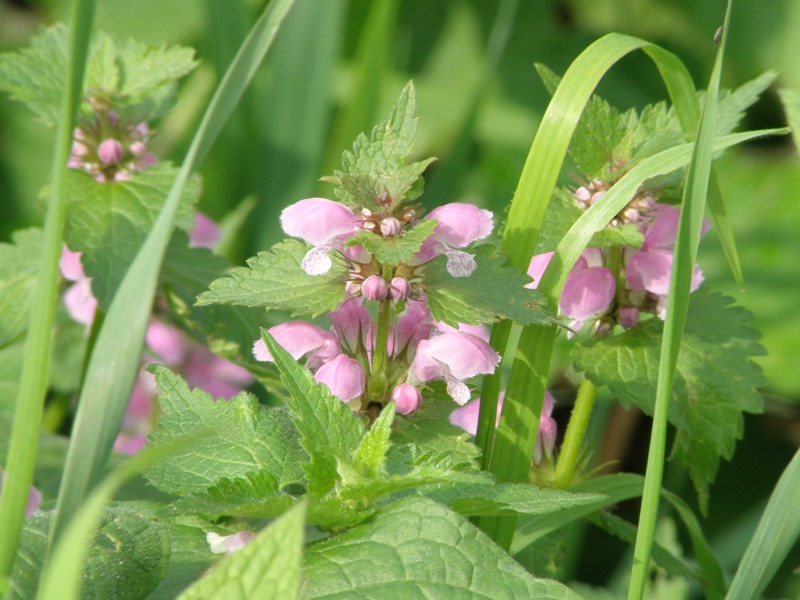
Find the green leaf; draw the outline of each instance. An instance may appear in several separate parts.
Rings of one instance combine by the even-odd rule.
[[[764,350],[757,341],[760,335],[746,324],[752,317],[745,309],[732,305],[732,300],[722,295],[698,291],[692,295],[685,332],[681,339],[681,346],[670,403],[669,420],[678,430],[673,449],[673,458],[688,469],[700,497],[702,507],[707,503],[707,487],[715,477],[720,457],[731,459],[735,442],[743,433],[743,412],[761,412],[762,399],[756,388],[765,383],[759,368],[751,361],[751,357],[764,354]],[[653,414],[663,322],[655,318],[619,335],[578,345],[573,351],[576,367],[583,371],[597,385],[605,384],[624,406],[636,405],[649,414]]]
[[[153,369],[160,392],[159,402],[163,412],[157,422],[157,429],[149,438],[148,446],[164,446],[189,433],[213,432],[213,434],[174,452],[148,469],[146,476],[157,488],[176,494],[202,493],[226,478],[246,477],[251,472],[266,472],[271,478],[272,488],[276,494],[284,485],[302,481],[302,474],[297,464],[307,458],[297,443],[297,434],[286,411],[279,409],[270,409],[260,405],[253,395],[243,392],[228,401],[216,401],[201,389],[190,390],[184,381],[164,367],[158,366]]]
[[[580,506],[594,505],[598,502],[603,501],[606,497],[596,494],[578,494],[538,487],[528,484],[505,483],[496,485],[478,484],[463,484],[455,486],[440,487],[422,492],[424,496],[447,506],[452,510],[465,516],[492,515],[508,515],[516,513],[531,515],[549,515]]]
[[[68,214],[65,232],[65,242],[71,250],[82,252],[82,265],[87,276],[92,278],[92,291],[102,309],[107,310],[116,291],[143,242],[153,227],[177,172],[169,163],[160,163],[141,172],[127,181],[102,183],[79,171],[67,170],[67,204]],[[199,194],[199,182],[195,177],[182,193],[176,224],[184,229],[190,229],[194,223],[193,205]]]
[[[258,308],[219,304],[199,307],[194,305],[198,294],[206,290],[211,282],[224,275],[230,267],[229,261],[205,248],[188,247],[188,238],[184,232],[176,230],[169,245],[160,279],[172,315],[180,326],[193,336],[206,343],[213,352],[226,359],[243,366],[258,377],[270,389],[277,389],[279,385],[273,366],[255,359],[252,352],[253,343],[257,338],[261,327],[267,327],[271,324],[265,311]]]
[[[300,435],[300,442],[311,458],[311,462],[304,465],[310,492],[322,496],[335,486],[337,479],[337,459],[350,460],[366,432],[361,420],[353,414],[348,405],[333,396],[325,385],[317,383],[308,369],[299,365],[267,332],[262,330],[262,336],[281,374],[281,378],[290,394],[286,401],[289,412]]]
[[[89,600],[93,599],[118,598],[122,600],[138,600],[154,590],[167,572],[169,556],[169,536],[165,525],[148,518],[146,509],[143,514],[136,504],[121,503],[105,509],[99,531],[89,545],[80,597]],[[22,533],[18,556],[23,560],[17,560],[11,583],[12,590],[10,597],[20,600],[35,597],[39,579],[43,565],[52,512],[37,515],[27,520]]]
[[[800,90],[794,89],[784,89],[780,91],[780,95],[786,114],[788,122],[792,130],[792,136],[795,146],[800,153]]]
[[[183,514],[198,514],[218,516],[257,517],[276,517],[285,511],[294,503],[291,496],[287,495],[270,472],[262,470],[249,472],[243,476],[234,478],[222,478],[202,492],[195,492],[178,500],[173,508]],[[302,485],[294,481],[293,485],[302,487]]]
[[[344,151],[342,159],[343,171],[335,171],[334,175],[322,179],[338,184],[335,193],[344,205],[359,209],[365,206],[379,213],[390,212],[404,199],[413,200],[421,195],[423,183],[421,174],[434,158],[405,165],[406,158],[410,156],[417,127],[417,120],[415,116],[415,93],[413,84],[409,82],[401,93],[397,103],[390,112],[386,121],[375,126],[370,136],[360,134],[355,141],[352,151]]]
[[[738,567],[727,596],[726,600],[743,600],[760,597],[774,575],[789,553],[796,545],[800,532],[800,513],[797,509],[800,498],[800,449],[784,471],[773,492]]]
[[[475,248],[477,268],[469,277],[452,277],[446,269],[446,256],[439,257],[426,266],[422,284],[434,319],[456,327],[458,323],[474,324],[494,323],[502,319],[510,319],[521,324],[552,324],[556,320],[546,308],[538,291],[523,287],[531,282],[530,277],[506,265],[505,259],[490,244]]]
[[[41,248],[43,239],[42,231],[36,228],[15,231],[12,237],[12,244],[0,243],[0,349],[20,337],[27,328],[30,310],[30,303],[40,265]]]
[[[297,240],[288,239],[276,245],[268,252],[262,252],[247,261],[249,267],[237,267],[231,270],[227,277],[212,282],[208,291],[199,296],[197,306],[203,306],[215,303],[223,303],[290,311],[293,316],[305,315],[316,316],[332,310],[343,301],[346,272],[344,266],[335,263],[329,272],[323,275],[311,276],[304,272],[300,265],[310,246]]]
[[[92,45],[87,66],[84,97],[111,98],[117,110],[144,103],[138,110],[142,117],[155,118],[166,112],[175,90],[171,84],[194,68],[193,49],[178,47],[152,48],[130,39],[123,43],[117,43],[109,35],[99,34]],[[0,56],[0,89],[9,93],[11,97],[24,103],[50,126],[57,124],[65,80],[67,56],[67,29],[61,24],[42,31],[32,39],[30,46],[19,51]],[[92,109],[87,104],[84,109],[88,112]]]
[[[378,513],[373,520],[339,535],[312,545],[307,549],[304,570],[309,598],[357,598],[389,600],[420,597],[437,598],[549,599],[556,600],[579,599],[577,595],[556,581],[535,579],[484,534],[461,517],[435,502],[419,498],[399,501]]]
[[[763,93],[776,79],[777,73],[770,71],[764,73],[755,79],[744,84],[735,90],[731,91],[720,91],[716,119],[716,127],[717,135],[724,135],[737,129],[740,122],[744,117],[746,110],[756,102]]]
[[[588,178],[598,178],[606,181],[611,178],[613,172],[623,166],[625,157],[618,154],[618,149],[637,122],[637,116],[633,108],[622,114],[598,96],[593,96],[587,105],[579,122],[569,151],[581,173]]]
[[[364,436],[355,451],[352,460],[353,468],[366,478],[372,478],[376,476],[385,462],[387,452],[390,446],[390,436],[392,429],[392,424],[395,416],[396,406],[394,402],[390,402],[383,409],[378,417]]]
[[[179,600],[222,598],[233,600],[248,600],[254,598],[273,598],[290,599],[297,598],[300,591],[305,509],[305,505],[299,505],[276,521],[254,538],[243,548],[225,559],[194,585],[179,596]]]
[[[394,266],[408,261],[421,247],[423,242],[430,237],[438,222],[429,218],[421,221],[411,229],[396,237],[384,237],[365,232],[347,240],[347,245],[363,245],[381,264]]]

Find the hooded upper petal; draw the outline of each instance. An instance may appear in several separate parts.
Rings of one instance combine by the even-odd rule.
[[[363,394],[365,386],[365,375],[363,369],[358,361],[343,354],[340,355],[320,367],[315,374],[315,380],[319,383],[325,384],[334,396],[345,402],[355,399]]]
[[[608,310],[613,300],[616,288],[616,282],[613,274],[607,269],[603,267],[591,267],[576,272],[572,271],[566,280],[559,302],[559,308],[562,314],[572,319],[582,321],[589,317],[600,314]]]
[[[281,346],[296,360],[305,355],[309,355],[308,367],[312,369],[331,360],[341,353],[335,334],[319,327],[303,321],[291,321],[274,326],[269,329],[270,333]],[[273,359],[262,339],[255,341],[253,352],[256,358],[263,361],[272,361]]]
[[[493,226],[492,219],[493,215],[490,211],[479,208],[471,204],[463,203],[450,203],[436,208],[430,212],[427,218],[438,221],[433,235],[450,246],[460,248],[480,239],[487,237],[491,233]]]
[[[333,239],[348,237],[356,233],[358,221],[352,210],[342,204],[321,198],[309,198],[297,202],[289,206],[282,211],[280,219],[283,230],[288,235],[302,239],[316,246],[323,246]]]
[[[459,380],[463,380],[479,374],[493,373],[501,357],[493,350],[489,344],[477,336],[463,332],[453,332],[438,335],[430,339],[420,341],[418,346],[416,355],[412,364],[412,370],[421,381],[428,381],[449,375]]]

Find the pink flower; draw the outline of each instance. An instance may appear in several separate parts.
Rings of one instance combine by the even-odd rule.
[[[366,278],[362,284],[361,294],[367,299],[373,301],[380,301],[386,299],[389,293],[389,288],[382,276],[374,274]]]
[[[206,215],[198,212],[195,216],[195,223],[194,228],[189,232],[190,247],[194,247],[213,248],[217,243],[221,236],[221,231],[217,224],[210,218]]]
[[[348,402],[361,396],[365,388],[365,374],[359,362],[341,353],[332,360],[321,366],[315,373],[315,380],[327,386],[332,394],[344,402]]]
[[[394,387],[391,394],[391,400],[395,403],[397,412],[403,415],[407,415],[417,410],[420,406],[422,402],[422,397],[419,391],[413,386],[405,383],[401,383]]]
[[[206,540],[210,547],[211,552],[217,554],[224,554],[228,556],[242,548],[257,535],[251,531],[245,530],[231,535],[223,536],[214,532],[207,533]]]
[[[358,230],[358,219],[350,208],[336,202],[321,198],[309,198],[292,204],[283,210],[280,217],[282,228],[287,235],[300,238],[314,246],[306,255],[301,264],[304,271],[310,275],[324,274],[330,270],[332,263],[327,251],[334,248],[340,249],[341,241],[355,234]]]
[[[62,250],[60,262],[60,268],[63,278],[75,282],[64,294],[63,299],[67,311],[73,320],[89,327],[93,321],[97,306],[97,302],[91,291],[91,279],[86,276],[83,270],[80,252],[73,252],[65,245]]]
[[[553,457],[553,450],[557,435],[557,422],[551,417],[555,401],[549,391],[545,391],[542,410],[540,417],[539,429],[535,446],[533,460],[534,464],[540,464],[543,454],[549,458]],[[450,415],[449,419],[452,424],[459,427],[471,435],[476,435],[480,408],[480,399],[476,399],[453,411]],[[505,392],[501,392],[498,402],[495,428],[499,425],[504,402]]]
[[[292,321],[269,328],[269,332],[282,347],[296,360],[307,355],[306,366],[312,370],[319,367],[333,359],[341,353],[336,335],[317,326],[301,321]],[[274,360],[263,341],[260,339],[255,342],[253,350],[256,359],[270,362]]]
[[[492,232],[492,213],[470,204],[460,203],[451,203],[435,208],[426,218],[439,221],[433,233],[424,243],[413,259],[413,264],[424,264],[443,254],[447,257],[447,270],[454,277],[470,276],[477,266],[473,255],[454,249],[464,247],[475,241],[486,237]]]
[[[105,139],[98,145],[98,157],[104,164],[118,164],[122,159],[125,152],[121,143],[114,139]]]
[[[443,333],[432,338],[420,341],[409,374],[409,382],[413,385],[433,380],[445,380],[448,393],[459,405],[464,405],[469,399],[470,394],[469,389],[462,381],[476,375],[493,373],[501,358],[483,339],[468,333],[454,332],[452,333]]]
[[[602,253],[595,247],[584,251],[568,275],[559,300],[559,311],[571,320],[570,326],[576,330],[581,328],[586,320],[604,314],[611,307],[616,291],[616,281],[613,274],[603,266],[593,266],[602,264]],[[553,255],[552,251],[533,256],[527,272],[535,281],[525,286],[529,288],[536,288]]]

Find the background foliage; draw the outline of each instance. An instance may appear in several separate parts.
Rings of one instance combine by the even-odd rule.
[[[422,0],[298,0],[268,61],[200,170],[203,182],[199,208],[219,220],[250,198],[255,205],[244,234],[230,241],[229,256],[236,264],[281,239],[277,215],[288,203],[316,194],[331,197],[333,186],[315,180],[332,172],[345,145],[384,114],[407,79],[415,79],[420,130],[415,148],[417,155],[440,157],[428,170],[423,203],[431,207],[448,201],[470,201],[501,214],[510,199],[539,120],[550,97],[532,66],[537,61],[560,73],[587,44],[611,30],[644,37],[678,54],[692,71],[698,85],[707,80],[714,56],[713,36],[722,9],[717,3],[682,0],[575,0],[489,3],[478,0],[450,0],[433,4]],[[736,565],[768,494],[800,439],[800,370],[795,367],[800,350],[800,313],[795,309],[800,290],[795,257],[800,256],[800,209],[795,201],[800,184],[800,163],[789,138],[760,141],[728,153],[716,166],[740,252],[747,292],[738,291],[713,231],[701,244],[699,261],[709,285],[735,298],[752,312],[768,354],[758,359],[767,378],[765,415],[746,417],[746,437],[736,450],[734,465],[724,461],[713,489],[706,531],[724,567]],[[107,0],[99,3],[96,29],[152,44],[177,43],[194,47],[201,65],[183,82],[177,109],[157,126],[156,152],[165,159],[180,160],[216,80],[264,3],[259,0],[141,0],[135,3]],[[800,3],[784,0],[759,3],[744,0],[735,5],[722,87],[734,88],[772,68],[779,76],[748,114],[744,129],[782,126],[786,122],[777,90],[800,87]],[[0,242],[10,241],[12,230],[42,222],[42,182],[46,180],[53,134],[22,105],[0,96]],[[639,107],[664,97],[663,86],[644,56],[626,58],[601,85],[599,93],[617,108]],[[23,45],[40,25],[65,19],[69,3],[61,0],[0,0],[0,51]],[[606,551],[599,557],[588,543],[584,555],[562,568],[566,575],[606,585],[626,546],[592,530],[573,535],[601,536]],[[615,423],[632,422],[628,448],[617,451],[628,471],[643,467],[648,426],[644,418],[617,411],[610,413]],[[694,502],[691,485],[681,469],[672,470],[665,485],[673,490],[685,489],[687,501]],[[502,9],[515,9],[505,37]],[[788,582],[776,581],[776,594]]]

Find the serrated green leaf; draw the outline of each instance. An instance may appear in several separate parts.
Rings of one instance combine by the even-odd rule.
[[[139,173],[128,181],[102,183],[79,171],[69,169],[66,176],[68,214],[65,229],[65,242],[71,250],[82,252],[82,265],[87,276],[92,278],[92,291],[102,309],[107,310],[115,292],[143,242],[153,227],[177,172],[169,163],[160,163]],[[176,224],[184,229],[190,229],[194,222],[193,206],[199,194],[199,181],[194,177],[183,191]]]
[[[272,477],[276,494],[286,484],[302,481],[302,475],[298,464],[307,458],[297,441],[297,432],[285,410],[261,407],[255,397],[243,392],[228,401],[216,401],[201,389],[190,390],[184,381],[164,367],[158,366],[154,368],[160,392],[159,401],[163,412],[157,422],[157,429],[149,438],[148,446],[162,446],[188,433],[213,431],[213,435],[187,445],[148,469],[145,476],[159,489],[180,495],[204,492],[226,478],[246,477],[251,472],[264,471]]]
[[[337,459],[350,460],[366,432],[360,419],[354,415],[347,404],[334,397],[326,386],[315,381],[310,371],[296,362],[267,332],[262,330],[262,336],[281,374],[281,378],[291,396],[285,400],[293,421],[300,434],[300,442],[311,458],[311,462],[303,466],[309,481],[308,490],[321,497],[335,486],[337,478]]]
[[[212,282],[208,291],[200,295],[197,302],[198,306],[221,303],[286,310],[295,316],[304,315],[316,316],[332,310],[343,301],[346,271],[343,266],[335,263],[329,272],[323,275],[311,276],[304,272],[300,265],[310,246],[297,240],[288,239],[276,244],[269,252],[262,252],[247,261],[249,267],[236,267],[225,277]]]
[[[395,237],[383,237],[368,233],[359,234],[353,237],[352,241],[348,240],[349,245],[362,245],[382,264],[394,266],[408,261],[421,248],[422,244],[433,232],[438,222],[431,219],[421,220],[412,230],[406,231],[403,235]]]
[[[42,231],[36,228],[15,231],[12,237],[12,244],[0,243],[0,349],[19,338],[26,329],[28,324],[31,297],[39,269],[41,250],[43,240]]]
[[[536,290],[524,288],[532,281],[527,275],[507,266],[504,258],[490,245],[477,247],[475,258],[478,268],[468,277],[453,277],[446,270],[446,256],[439,257],[426,266],[422,283],[433,318],[455,327],[459,323],[471,324],[494,323],[503,319],[509,319],[522,324],[551,324],[555,322],[553,315],[545,308],[546,304]]]
[[[225,559],[194,585],[179,596],[180,600],[223,598],[234,600],[248,600],[254,598],[296,599],[300,591],[305,509],[305,505],[301,504],[273,523],[253,539],[243,548]]]
[[[688,469],[700,497],[702,507],[707,502],[707,487],[715,477],[720,457],[731,459],[735,442],[743,433],[743,412],[761,412],[762,399],[756,388],[765,383],[760,370],[750,359],[761,354],[765,352],[758,342],[759,333],[745,325],[752,317],[745,309],[732,305],[732,300],[720,294],[712,294],[699,291],[692,295],[685,333],[681,339],[681,346],[670,404],[669,420],[678,430],[673,449],[672,457]],[[658,362],[663,324],[659,319],[652,319],[619,335],[576,346],[573,353],[576,365],[597,385],[606,384],[616,398],[626,406],[635,405],[652,415],[658,372]]]
[[[644,236],[636,225],[621,225],[614,227],[608,227],[595,233],[592,237],[587,247],[607,247],[613,245],[631,248],[640,248],[644,240]]]
[[[386,460],[386,454],[390,445],[389,441],[396,409],[395,403],[391,402],[383,408],[378,417],[364,436],[353,454],[352,465],[363,477],[372,478],[376,476]]]
[[[744,116],[746,110],[756,102],[764,91],[775,81],[778,74],[769,70],[753,80],[747,82],[735,90],[731,91],[726,90],[720,91],[716,119],[716,135],[723,135],[733,132],[737,127]]]
[[[167,571],[169,556],[169,537],[165,525],[146,517],[136,504],[121,503],[106,508],[100,528],[89,548],[80,597],[88,600],[95,599],[118,598],[122,600],[138,600],[156,588]],[[40,575],[42,570],[52,512],[38,514],[27,520],[23,529],[15,569],[12,576],[9,600],[35,599]]]
[[[277,517],[295,503],[290,496],[282,492],[281,486],[273,475],[267,471],[257,471],[235,478],[222,478],[203,492],[184,497],[174,504],[174,508],[184,514],[224,515],[242,517]]]
[[[134,109],[142,116],[151,119],[162,115],[169,106],[175,90],[170,84],[194,69],[193,50],[177,46],[153,48],[132,40],[117,44],[109,35],[99,34],[92,45],[86,70],[85,97],[113,98],[115,109],[124,111],[128,107],[144,103],[144,107]],[[46,123],[51,126],[57,123],[65,80],[67,47],[67,29],[62,24],[44,30],[32,39],[29,47],[0,56],[0,89],[9,93],[11,97],[24,103]],[[84,110],[91,111],[87,104]]]
[[[414,498],[398,502],[379,512],[372,521],[334,537],[312,545],[307,549],[304,570],[309,598],[354,598],[389,600],[420,597],[433,598],[467,598],[572,600],[580,598],[564,586],[554,581],[534,578],[479,530],[458,515],[430,500]]]
[[[480,484],[468,484],[444,487],[422,491],[424,496],[445,505],[452,510],[465,516],[492,515],[508,515],[516,513],[532,515],[548,515],[581,506],[594,505],[605,498],[598,494],[577,494],[556,490],[541,488],[528,484],[503,483],[494,485]]]
[[[401,201],[414,199],[421,195],[423,183],[420,176],[433,159],[429,159],[405,165],[405,161],[410,154],[416,133],[417,121],[415,114],[415,93],[413,85],[410,81],[401,93],[397,103],[390,112],[387,120],[374,127],[369,137],[361,133],[355,140],[352,151],[344,151],[342,158],[342,171],[335,171],[334,175],[322,179],[338,184],[335,192],[341,202],[353,208],[367,207],[380,212],[392,212]]]

